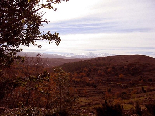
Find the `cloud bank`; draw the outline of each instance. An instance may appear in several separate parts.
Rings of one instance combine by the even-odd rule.
[[[41,42],[43,47],[38,51],[48,53],[56,52],[61,53],[74,53],[81,54],[79,53],[98,52],[103,52],[113,54],[142,54],[146,55],[155,56],[155,46],[154,48],[155,41],[154,36],[155,38],[155,12],[154,14],[155,8],[155,0],[140,0],[142,1],[136,0],[96,0],[92,1],[88,0],[71,0],[68,2],[63,2],[60,4],[54,6],[58,8],[57,12],[46,10],[45,9],[46,13],[43,17],[50,21],[50,23],[41,28],[41,30],[55,32],[59,32],[62,40],[58,47],[54,45],[49,45],[45,42]],[[31,51],[27,48],[23,48],[27,51]],[[33,47],[33,51],[38,50]]]

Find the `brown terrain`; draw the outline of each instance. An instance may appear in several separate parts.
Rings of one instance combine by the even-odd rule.
[[[109,103],[114,105],[119,103],[123,109],[123,112],[127,114],[131,114],[134,112],[135,106],[138,103],[142,111],[146,109],[146,104],[155,103],[155,60],[154,58],[142,55],[120,55],[114,56],[102,57],[84,60],[85,59],[64,59],[58,58],[60,59],[34,58],[30,57],[25,59],[24,66],[21,62],[12,66],[12,69],[5,69],[5,73],[2,75],[8,78],[9,82],[1,78],[1,88],[5,88],[5,91],[1,89],[1,107],[7,107],[11,108],[16,106],[11,106],[7,105],[4,101],[8,98],[9,93],[14,90],[22,85],[15,85],[10,81],[16,80],[15,76],[22,77],[22,79],[31,75],[35,75],[39,74],[45,70],[53,74],[53,68],[60,67],[67,73],[69,74],[71,80],[70,83],[71,86],[74,87],[74,93],[76,97],[76,101],[73,107],[73,111],[80,115],[86,115],[86,116],[90,113],[95,114],[96,108],[101,107],[105,101]],[[32,82],[28,85],[33,87]],[[14,86],[11,89],[10,85]],[[43,83],[37,82],[41,84]],[[5,86],[4,84],[5,81]],[[54,85],[49,85],[52,86]],[[34,94],[35,97],[35,93]]]
[[[102,102],[103,104],[106,99],[107,101],[113,104],[120,104],[122,105],[124,110],[127,111],[131,110],[135,105],[137,101],[143,109],[144,107],[145,109],[145,104],[151,103],[155,103],[155,60],[154,58],[142,55],[122,55],[118,56],[112,56],[106,57],[96,58],[89,60],[72,63],[68,63],[61,66],[65,71],[70,72],[73,74],[74,84],[76,86],[79,97],[78,103],[78,107],[82,108],[89,112],[94,110],[97,107],[101,106]]]

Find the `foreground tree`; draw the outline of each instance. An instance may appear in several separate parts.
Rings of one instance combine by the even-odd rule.
[[[23,78],[18,77],[14,79],[9,81],[7,80],[6,82],[0,83],[0,87],[5,90],[1,91],[0,92],[0,107],[4,107],[8,108],[7,112],[3,111],[4,115],[11,115],[10,112],[14,115],[33,115],[42,116],[46,114],[46,113],[50,113],[50,115],[67,116],[73,113],[73,109],[76,102],[76,98],[74,88],[71,84],[70,74],[65,72],[60,68],[55,68],[54,72],[50,74],[46,70],[42,73],[41,73],[37,76],[31,76]],[[43,112],[40,108],[44,109],[44,111]],[[19,110],[15,110],[16,107]],[[41,113],[40,115],[37,113]]]
[[[62,71],[62,68],[55,68],[54,70],[54,74],[51,79],[52,79],[51,84],[51,85],[55,85],[54,89],[52,89],[56,92],[55,93],[53,97],[56,99],[54,101],[57,108],[57,112],[62,112],[64,111],[71,112],[71,111],[73,107],[77,96],[75,96],[75,87],[74,89],[72,85],[71,87],[71,80],[68,72],[67,74],[63,69]]]
[[[20,46],[21,45],[29,46],[31,44],[36,45],[41,48],[41,45],[37,45],[36,42],[38,40],[48,40],[50,44],[50,42],[55,41],[56,45],[60,45],[59,44],[61,40],[58,33],[51,34],[49,30],[47,33],[45,33],[40,31],[40,26],[43,26],[43,23],[48,23],[47,19],[43,19],[43,13],[39,11],[45,8],[56,10],[52,5],[61,2],[61,0],[46,0],[46,2],[40,4],[40,0],[1,0],[0,3],[0,66],[8,66],[16,59],[20,58],[16,56],[16,53],[21,51]],[[62,0],[67,2],[69,0]]]

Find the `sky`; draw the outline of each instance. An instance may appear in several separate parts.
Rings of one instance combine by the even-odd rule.
[[[37,43],[42,45],[41,49],[35,46],[27,47],[23,47],[24,51],[28,51],[44,53],[57,54],[72,53],[77,54],[100,53],[106,53],[118,55],[130,55],[137,54],[150,56],[155,58],[155,0],[70,0],[67,2],[63,2],[59,4],[55,4],[54,7],[57,8],[57,11],[49,10],[45,9],[42,11],[47,13],[43,16],[50,22],[39,29],[46,32],[49,31],[52,33],[58,32],[61,39],[60,45],[58,46],[53,42],[52,44],[48,44],[48,42],[44,41],[40,41]]]

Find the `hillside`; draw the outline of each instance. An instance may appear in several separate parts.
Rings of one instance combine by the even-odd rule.
[[[72,75],[73,85],[76,86],[79,97],[80,95],[79,107],[84,107],[82,108],[87,109],[88,105],[93,106],[91,109],[93,110],[96,107],[100,106],[102,102],[106,99],[113,103],[114,104],[118,103],[122,105],[124,109],[124,110],[128,110],[134,107],[134,105],[137,101],[141,106],[143,106],[148,103],[152,102],[153,104],[155,101],[155,94],[154,96],[155,90],[155,59],[147,56],[141,55],[121,55],[117,56],[112,56],[96,58],[88,60],[71,63],[67,63],[61,66],[64,70],[71,73]]]
[[[80,73],[78,72],[88,73],[86,74],[93,76],[91,75],[98,76],[104,76],[117,77],[121,74],[128,76],[146,76],[148,77],[150,75],[155,76],[155,59],[147,56],[141,55],[122,55],[117,56],[112,56],[95,58],[90,60],[86,60],[77,62],[70,63],[66,63],[60,66],[66,71],[69,72],[75,72]]]
[[[53,67],[57,66],[62,65],[65,63],[67,63],[76,62],[81,61],[85,59],[81,59],[75,58],[77,59],[71,59],[57,58],[47,58],[33,57],[25,57],[25,61],[23,65],[36,65],[38,62],[38,65],[41,65],[45,67]]]
[[[139,110],[136,111],[135,104],[138,104],[141,109],[146,113],[151,112],[145,109],[149,103],[149,107],[155,107],[155,59],[147,56],[141,55],[120,55],[118,56],[114,56],[102,57],[90,59],[74,59],[50,58],[30,57],[26,57],[24,63],[16,62],[9,68],[5,68],[0,72],[1,76],[0,81],[0,110],[4,113],[9,114],[12,110],[18,114],[20,110],[23,111],[27,111],[38,108],[39,111],[44,110],[54,115],[53,110],[59,111],[59,107],[62,105],[66,106],[68,112],[72,113],[75,115],[84,115],[89,116],[89,113],[96,114],[97,108],[101,108],[103,103],[107,102],[111,105],[115,105],[119,104],[122,108],[123,116],[129,116],[132,114],[139,112]],[[64,89],[61,89],[61,84],[63,85]],[[147,114],[146,116],[155,116]],[[52,70],[55,68],[57,70]],[[65,101],[60,101],[60,99]]]

